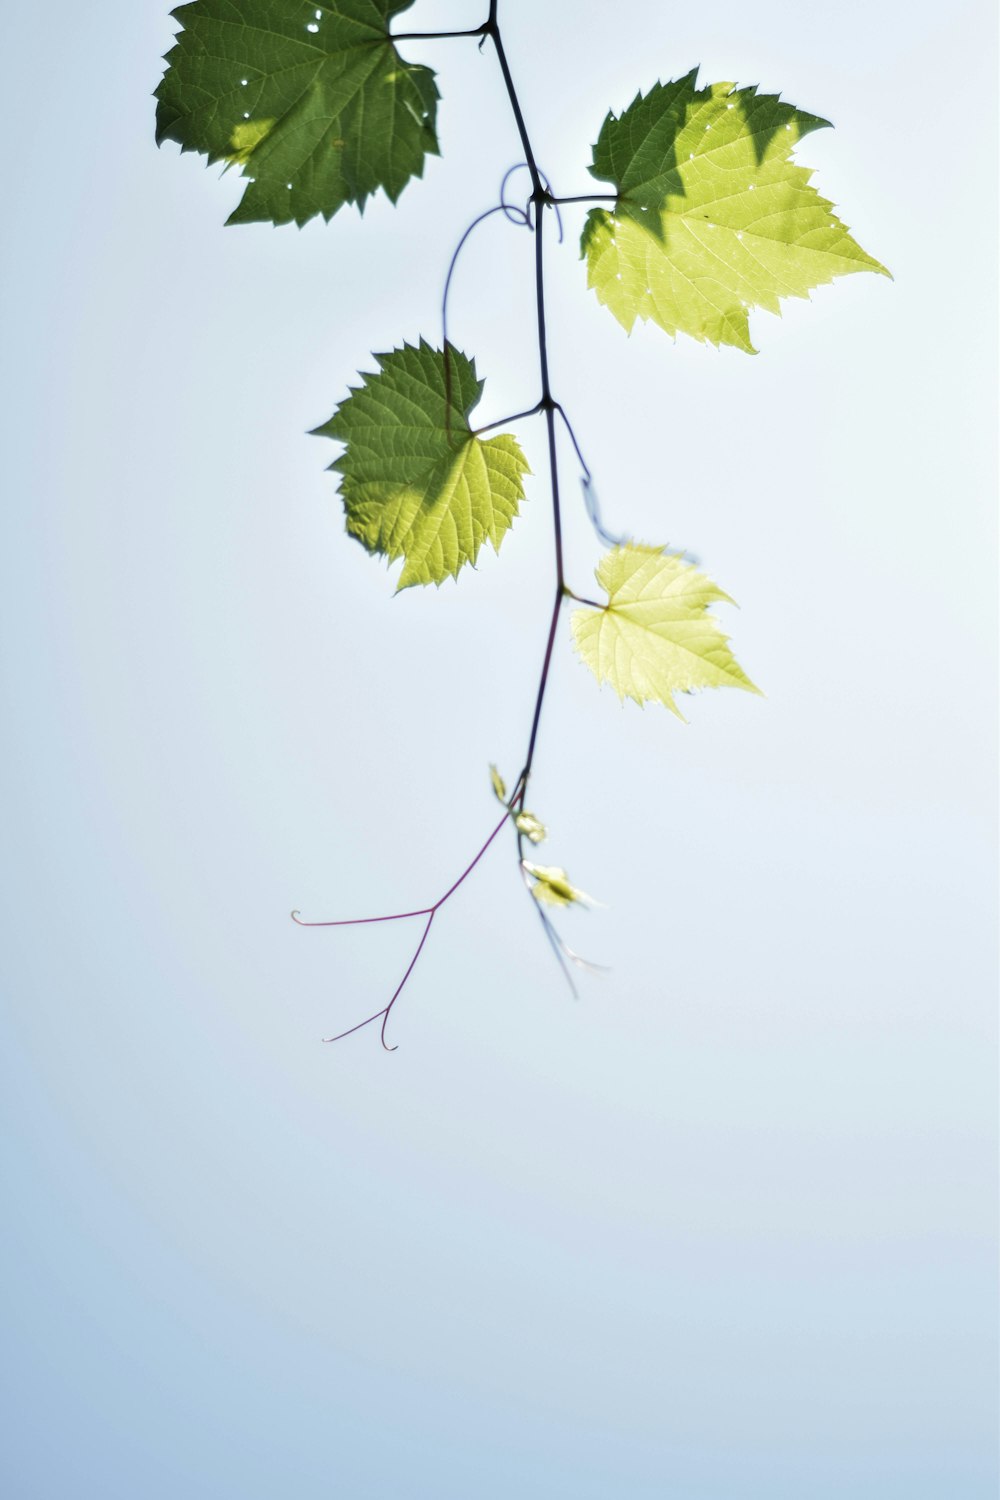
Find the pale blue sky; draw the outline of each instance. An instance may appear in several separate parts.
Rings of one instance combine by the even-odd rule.
[[[174,28],[160,5],[54,3],[10,13],[4,291],[3,761],[5,782],[2,1117],[4,1133],[3,1492],[19,1500],[223,1497],[227,1500],[509,1500],[992,1500],[996,1489],[995,22],[991,5],[760,3],[501,6],[508,50],[541,164],[562,193],[586,191],[589,148],[606,110],[700,61],[703,78],[756,82],[835,122],[799,152],[863,244],[897,279],[856,276],[754,324],[757,359],[639,330],[630,341],[587,291],[574,246],[583,211],[567,211],[567,244],[549,247],[553,379],[591,459],[609,525],[690,549],[742,606],[727,617],[741,661],[768,696],[712,694],[687,701],[689,726],[602,694],[560,637],[531,801],[553,830],[550,856],[607,905],[566,918],[568,940],[612,969],[570,1000],[502,843],[444,912],[395,1019],[391,1057],[370,1030],[332,1049],[317,1040],[378,1008],[406,963],[411,931],[297,931],[286,914],[351,915],[423,904],[444,889],[492,825],[487,763],[515,772],[524,748],[548,609],[552,537],[541,477],[502,552],[456,586],[394,598],[388,573],[345,536],[325,445],[310,438],[376,350],[436,333],[441,282],[452,246],[518,154],[494,59],[459,41],[408,48],[440,71],[442,156],[400,199],[305,229],[222,228],[238,184],[152,143],[153,91]],[[495,219],[471,245],[456,278],[452,333],[487,378],[484,422],[535,400],[529,237]],[[582,592],[599,553],[566,466],[570,577]],[[478,23],[479,5],[416,0],[405,28]],[[538,476],[541,432],[521,430]]]

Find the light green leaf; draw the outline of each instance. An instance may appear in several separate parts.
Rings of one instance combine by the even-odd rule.
[[[660,548],[632,545],[615,547],[602,558],[595,576],[610,598],[603,609],[576,609],[570,618],[577,651],[601,683],[610,682],[622,700],[658,701],[682,718],[672,694],[700,688],[730,686],[759,692],[737,663],[718,621],[706,612],[713,603],[734,601],[693,566]]]
[[[619,198],[612,212],[594,208],[585,222],[581,246],[591,287],[629,333],[637,318],[653,321],[672,335],[681,331],[700,341],[734,345],[752,354],[747,312],[754,305],[780,315],[780,297],[808,297],[809,290],[842,275],[865,270],[890,274],[862,250],[810,183],[811,171],[790,162],[791,150],[801,137],[830,123],[770,96],[724,82],[698,89],[697,68],[683,78],[638,95],[620,117],[608,114],[594,149],[593,176],[613,183]]]
[[[491,764],[489,768],[492,788],[495,796],[502,804],[506,804],[507,798],[506,786],[495,765]]]
[[[292,0],[195,0],[172,12],[184,28],[167,56],[168,68],[157,90],[157,143],[170,139],[187,149],[240,166],[249,185],[228,222],[304,223],[320,213],[327,221],[346,201],[363,205],[380,186],[394,203],[410,177],[422,175],[425,155],[439,153],[434,123],[438,93],[430,68],[405,62],[389,39],[389,21],[413,0],[344,0],[316,5]]]
[[[449,347],[446,372],[445,355],[422,340],[418,348],[409,346],[376,356],[379,373],[362,375],[363,384],[341,402],[331,420],[314,431],[347,444],[345,453],[330,466],[341,475],[340,493],[345,506],[347,530],[371,552],[405,560],[397,587],[442,582],[467,563],[474,563],[485,539],[497,550],[524,497],[522,479],[530,470],[517,440],[509,434],[482,440],[473,434],[467,417],[480,400],[484,383],[477,378],[473,360]]]
[[[537,845],[546,839],[548,830],[534,814],[526,810],[517,814],[514,821],[517,830],[527,838],[531,843]]]
[[[526,873],[532,878],[531,893],[540,902],[559,907],[565,907],[575,904],[594,905],[592,899],[583,892],[572,885],[565,870],[557,867],[545,867],[536,865],[528,861],[522,861],[522,866]]]

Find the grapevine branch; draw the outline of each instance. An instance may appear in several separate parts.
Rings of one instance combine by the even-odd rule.
[[[450,431],[451,403],[450,342],[448,336],[448,303],[452,280],[461,253],[474,229],[497,213],[534,234],[534,276],[540,397],[535,404],[509,417],[477,429],[476,435],[524,418],[544,413],[552,510],[555,574],[554,594],[524,762],[502,817],[455,882],[431,906],[384,916],[306,923],[296,910],[291,918],[303,927],[338,927],[425,918],[420,938],[400,981],[387,1004],[366,1019],[324,1041],[336,1042],[381,1019],[380,1040],[386,1051],[397,1050],[385,1041],[388,1020],[422,953],[436,915],[471,874],[509,820],[514,822],[518,861],[526,886],[532,888],[525,862],[525,833],[519,824],[533,768],[543,708],[561,608],[567,597],[597,609],[605,607],[580,597],[567,586],[564,567],[556,424],[557,414],[565,428],[581,467],[584,496],[590,518],[602,540],[617,542],[602,526],[591,474],[565,410],[552,393],[549,366],[544,275],[544,230],[546,209],[555,211],[560,243],[563,235],[559,204],[614,200],[615,196],[601,193],[558,198],[538,165],[508,63],[498,21],[498,0],[490,0],[488,19],[478,27],[460,31],[425,33],[392,33],[392,41],[477,38],[481,47],[488,37],[493,43],[521,144],[524,159],[508,170],[501,184],[498,202],[478,215],[464,231],[452,255],[446,276],[441,309],[445,383],[446,429]],[[546,936],[575,995],[570,965],[595,969],[566,946],[540,902],[534,902]],[[523,208],[509,202],[506,195],[510,178],[520,169],[528,172],[532,190]]]
[[[484,435],[536,417],[544,421],[546,453],[534,465],[547,472],[551,504],[554,579],[543,585],[545,630],[523,761],[510,797],[495,767],[491,777],[504,814],[447,892],[431,905],[383,916],[301,924],[328,927],[413,920],[421,934],[389,1003],[339,1036],[380,1022],[383,1047],[389,1018],[425,948],[435,919],[511,822],[522,879],[572,989],[572,967],[582,964],[552,926],[553,909],[587,900],[562,871],[526,857],[547,832],[528,807],[557,632],[564,602],[574,600],[573,632],[581,661],[622,697],[676,709],[675,694],[718,685],[759,692],[738,662],[712,605],[729,599],[689,552],[637,543],[605,526],[591,468],[551,379],[545,259],[550,231],[563,240],[563,210],[592,204],[582,245],[589,287],[627,331],[639,320],[705,343],[753,352],[749,314],[853,272],[891,273],[856,242],[793,155],[800,138],[828,122],[754,86],[699,82],[697,67],[667,83],[658,81],[617,114],[608,110],[593,148],[591,175],[601,190],[561,194],[541,170],[511,71],[499,20],[500,0],[479,0],[480,23],[458,29],[392,32],[392,20],[411,0],[340,0],[301,17],[307,37],[272,25],[275,0],[199,0],[175,13],[182,23],[157,90],[156,138],[241,168],[247,187],[227,222],[305,223],[384,190],[392,202],[438,148],[435,69],[401,59],[396,43],[472,40],[494,52],[520,148],[493,201],[481,204],[452,252],[442,290],[440,351],[424,340],[386,352],[315,433],[346,445],[335,463],[349,530],[368,551],[405,563],[398,585],[442,582],[476,560],[487,539],[498,549],[523,497],[528,458],[516,437]],[[533,236],[534,324],[524,337],[537,344],[537,379],[512,416],[470,426],[485,384],[449,337],[449,299],[457,268],[475,230],[500,218]],[[569,586],[564,559],[560,445],[565,468],[574,453],[586,515],[607,550],[596,569],[604,604]],[[356,85],[341,97],[321,88],[289,91],[290,67],[314,78],[350,75]],[[246,22],[235,39],[229,13],[236,9]]]

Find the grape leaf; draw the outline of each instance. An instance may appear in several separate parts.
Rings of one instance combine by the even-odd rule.
[[[314,431],[347,444],[345,453],[329,467],[341,475],[340,493],[345,505],[347,530],[371,552],[405,561],[396,587],[400,590],[415,584],[441,583],[467,563],[474,563],[484,539],[497,550],[524,497],[522,478],[530,470],[517,440],[509,434],[482,440],[471,431],[467,417],[480,400],[484,383],[477,378],[474,363],[449,345],[447,376],[444,354],[421,340],[419,348],[409,346],[376,356],[380,373],[362,375],[363,385],[353,389],[328,422]]]
[[[633,544],[615,547],[602,558],[595,576],[610,598],[603,608],[574,610],[570,624],[579,654],[601,683],[610,682],[623,702],[627,696],[640,704],[657,700],[683,719],[672,695],[705,687],[731,686],[759,692],[735,660],[724,632],[707,610],[713,602],[734,602],[692,565],[658,547]]]
[[[558,867],[544,867],[522,860],[522,867],[532,879],[531,894],[541,902],[559,907],[567,907],[574,904],[594,905],[593,899],[572,885],[565,870]]]
[[[770,96],[722,82],[698,89],[695,69],[685,77],[638,95],[621,116],[607,115],[596,143],[591,174],[614,185],[618,198],[613,211],[591,209],[580,241],[590,286],[629,333],[638,318],[653,321],[671,335],[681,331],[700,341],[733,345],[753,354],[747,311],[756,305],[780,316],[780,297],[808,297],[809,290],[844,274],[868,270],[889,276],[885,268],[863,251],[810,183],[811,171],[790,161],[791,149],[801,137],[830,123]]]
[[[320,213],[327,221],[347,201],[360,206],[381,186],[394,203],[412,175],[422,176],[425,154],[438,154],[435,120],[438,93],[431,68],[404,62],[389,39],[388,22],[413,0],[339,0],[318,5],[291,0],[194,0],[172,12],[184,27],[166,58],[167,70],[157,90],[157,144],[169,138],[189,150],[241,167],[248,185],[228,224],[258,221],[302,224]]]

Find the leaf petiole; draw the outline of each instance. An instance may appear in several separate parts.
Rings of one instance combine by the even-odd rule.
[[[478,428],[472,429],[472,435],[477,437],[496,428],[539,414],[545,408],[541,401],[534,406],[499,420],[484,425]]]
[[[602,604],[577,594],[567,586],[564,590],[564,595],[577,603],[598,610],[605,610],[609,607],[607,603]]]

